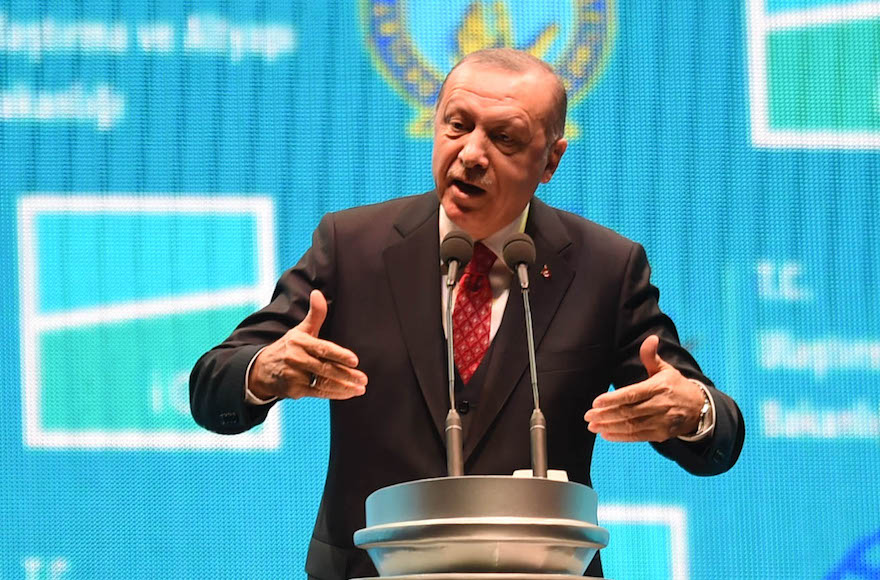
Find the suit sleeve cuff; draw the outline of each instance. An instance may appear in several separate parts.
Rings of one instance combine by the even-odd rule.
[[[692,435],[684,436],[678,436],[678,439],[687,442],[696,442],[711,437],[715,429],[715,419],[716,415],[714,399],[709,389],[701,382],[694,379],[689,379],[693,382],[698,385],[709,403],[709,406],[704,423],[698,431]]]
[[[266,399],[262,399],[253,394],[249,387],[249,375],[254,362],[259,355],[266,347],[259,349],[251,359],[245,371],[244,384],[244,394],[245,402],[252,405],[266,405],[278,399],[278,397],[273,397]]]

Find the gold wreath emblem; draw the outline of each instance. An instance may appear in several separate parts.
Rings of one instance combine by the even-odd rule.
[[[415,116],[406,128],[411,137],[430,137],[433,132],[433,106],[446,72],[439,70],[420,53],[410,35],[403,0],[361,0],[361,10],[366,40],[375,66],[386,80],[415,110]],[[571,0],[573,4],[573,21],[572,32],[559,58],[552,64],[565,83],[569,96],[570,107],[586,95],[599,77],[610,53],[615,29],[614,0]],[[494,47],[513,47],[514,18],[507,2],[473,0],[464,12],[455,32],[455,49],[450,56],[450,68],[465,55],[477,50]],[[561,26],[554,22],[541,30],[529,46],[516,46],[542,59],[558,39]],[[566,136],[571,140],[580,135],[576,124],[567,123]]]

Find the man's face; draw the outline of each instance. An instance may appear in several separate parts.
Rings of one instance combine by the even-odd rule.
[[[486,65],[463,63],[449,76],[435,116],[432,170],[439,198],[451,220],[475,239],[484,239],[514,220],[529,202],[537,186],[550,180],[567,145],[563,138],[548,146],[545,122],[552,109],[553,98],[551,89],[552,77],[545,71],[537,69],[522,73],[510,72]]]

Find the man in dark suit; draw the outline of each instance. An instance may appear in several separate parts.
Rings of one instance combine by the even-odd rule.
[[[443,424],[447,408],[442,285],[438,243],[447,232],[460,228],[480,242],[481,266],[469,266],[457,290],[454,309],[474,316],[454,324],[453,333],[474,347],[456,359],[456,404],[463,416],[465,474],[506,474],[529,465],[528,421],[532,408],[522,304],[512,289],[512,274],[496,256],[507,236],[523,230],[534,238],[537,257],[530,274],[537,361],[542,407],[547,418],[549,467],[568,471],[569,479],[590,485],[590,457],[597,432],[610,441],[645,441],[692,473],[709,476],[728,470],[737,459],[745,434],[742,417],[734,401],[714,387],[679,343],[672,321],[660,311],[645,253],[639,245],[582,218],[547,206],[533,196],[538,184],[549,181],[568,145],[563,135],[566,102],[563,84],[546,64],[523,53],[502,48],[470,54],[446,78],[438,100],[432,164],[436,191],[327,215],[314,233],[313,245],[297,265],[283,274],[269,305],[246,319],[228,339],[198,360],[190,380],[193,417],[206,428],[222,433],[239,433],[261,422],[278,399],[311,396],[332,399],[330,458],[326,484],[306,564],[309,577],[332,580],[376,574],[365,553],[353,547],[351,534],[364,525],[364,499],[374,490],[397,482],[446,475]],[[602,574],[597,559],[586,572]]]

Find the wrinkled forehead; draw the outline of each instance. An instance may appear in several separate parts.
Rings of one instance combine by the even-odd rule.
[[[446,82],[441,100],[438,104],[438,109],[443,109],[451,103],[459,102],[463,99],[469,99],[488,107],[495,105],[502,106],[506,105],[518,107],[527,111],[532,118],[543,119],[549,114],[553,103],[552,76],[537,67],[533,67],[520,71],[513,71],[487,64],[466,62],[462,64],[451,73]]]

